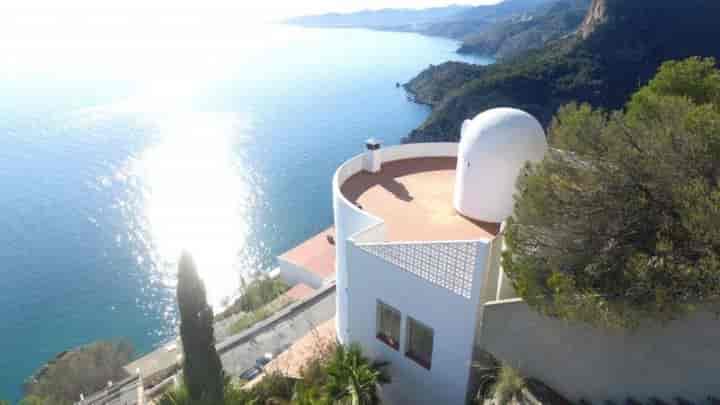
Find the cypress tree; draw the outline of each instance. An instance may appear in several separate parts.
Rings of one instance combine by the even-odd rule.
[[[189,254],[183,253],[179,263],[177,290],[177,296],[181,319],[180,330],[184,355],[184,380],[191,398],[196,401],[202,401],[203,405],[210,405],[221,404],[223,400],[224,374],[220,360],[215,348],[214,341],[213,323],[214,317],[212,308],[207,304],[205,287],[197,272],[195,264]]]

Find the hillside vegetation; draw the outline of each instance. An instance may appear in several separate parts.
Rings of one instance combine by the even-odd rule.
[[[108,381],[119,381],[129,376],[123,368],[132,358],[134,350],[129,343],[122,341],[115,342],[99,341],[73,350],[61,353],[33,375],[25,385],[26,403],[49,405],[59,405],[72,404],[79,399],[81,393],[91,394],[105,387]]]
[[[720,111],[720,73],[714,59],[692,59],[666,62],[653,80],[634,95],[624,109],[612,113],[573,103],[562,108],[552,123],[549,139],[555,150],[540,163],[527,168],[519,178],[514,213],[506,228],[507,251],[503,253],[503,267],[517,291],[529,305],[550,316],[593,323],[604,326],[634,326],[654,319],[664,321],[675,319],[705,304],[718,302],[720,298]]]
[[[521,54],[527,50],[539,48],[549,41],[556,40],[575,31],[585,15],[591,0],[506,0],[497,4],[472,7],[466,6],[450,6],[416,10],[412,9],[393,9],[369,10],[345,14],[335,13],[297,17],[287,20],[286,23],[308,27],[331,28],[365,28],[377,30],[420,33],[424,35],[445,37],[464,41],[458,52],[463,53],[473,53],[504,58]]]
[[[548,42],[558,40],[575,31],[583,20],[588,10],[591,0],[560,0],[556,2],[544,5],[529,14],[498,22],[479,32],[465,37],[458,53],[472,53],[484,55],[493,55],[500,60],[520,55],[529,50],[541,48]]]
[[[612,109],[620,108],[632,93],[649,80],[663,61],[694,56],[720,56],[720,43],[716,40],[720,35],[720,2],[712,0],[689,0],[682,2],[671,0],[595,0],[578,34],[526,54],[522,57],[481,68],[470,68],[462,64],[450,63],[430,68],[407,85],[409,90],[416,93],[419,100],[443,98],[441,102],[433,101],[435,108],[429,119],[406,138],[405,142],[455,141],[459,139],[459,127],[463,120],[489,108],[501,106],[511,106],[526,110],[547,124],[560,106],[572,101],[587,102],[594,106]],[[447,77],[458,76],[464,80],[432,80],[433,77]]]

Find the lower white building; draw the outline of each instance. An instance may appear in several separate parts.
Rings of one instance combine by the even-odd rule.
[[[471,375],[474,352],[481,324],[483,304],[513,295],[512,289],[504,279],[499,265],[502,248],[501,224],[512,212],[516,179],[526,162],[542,160],[547,148],[543,129],[533,117],[521,111],[510,109],[494,109],[464,123],[461,143],[423,143],[382,148],[374,141],[369,143],[367,152],[349,160],[338,169],[333,180],[337,290],[336,333],[341,343],[359,343],[370,357],[389,361],[393,382],[382,389],[387,402],[398,404],[464,404],[471,393]]]

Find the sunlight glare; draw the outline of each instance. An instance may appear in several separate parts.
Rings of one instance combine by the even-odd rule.
[[[187,251],[194,257],[200,275],[206,285],[209,302],[217,307],[225,298],[236,295],[241,274],[238,264],[238,250],[245,245],[248,234],[247,208],[242,199],[251,192],[238,173],[237,160],[232,157],[233,135],[239,130],[241,122],[233,114],[205,113],[192,112],[185,114],[171,114],[158,120],[159,144],[147,149],[135,163],[132,169],[145,182],[144,203],[145,215],[155,251],[168,279],[173,279],[177,261],[182,251]]]

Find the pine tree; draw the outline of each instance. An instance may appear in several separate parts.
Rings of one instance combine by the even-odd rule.
[[[583,105],[569,105],[560,110],[550,129],[550,142],[555,148],[543,162],[527,169],[519,179],[514,215],[508,223],[506,237],[509,249],[504,255],[503,264],[517,291],[529,304],[547,315],[568,319],[577,319],[603,325],[634,326],[644,319],[670,320],[678,317],[700,305],[720,298],[720,73],[713,59],[692,58],[685,61],[665,63],[652,81],[633,96],[624,111],[608,113]]]
[[[197,272],[195,265],[189,254],[184,253],[180,260],[178,273],[177,294],[181,320],[180,331],[184,355],[184,380],[191,398],[205,405],[221,404],[223,400],[224,376],[220,359],[216,351],[214,343],[213,321],[214,317],[212,308],[207,304],[205,287]]]

